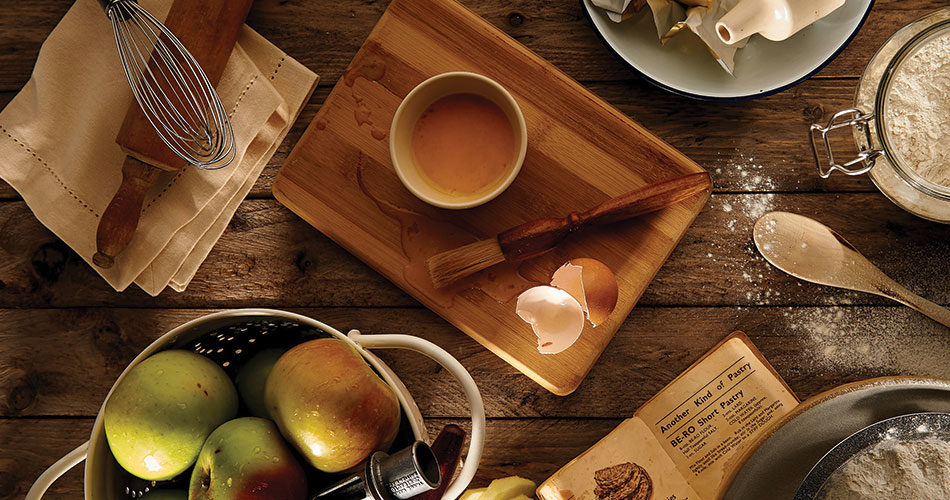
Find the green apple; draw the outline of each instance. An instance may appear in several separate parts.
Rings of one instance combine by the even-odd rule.
[[[188,495],[187,491],[181,490],[172,490],[160,489],[158,490],[153,490],[143,496],[141,500],[188,500]]]
[[[391,446],[399,427],[401,411],[398,399],[393,391],[374,371],[358,352],[344,341],[337,339],[317,339],[300,344],[286,352],[275,364],[267,380],[265,392],[269,413],[286,439],[317,469],[330,473],[348,470],[364,461],[373,451],[386,450]]]
[[[188,500],[304,500],[307,493],[305,472],[271,420],[254,417],[245,417],[226,422],[211,433],[201,450],[190,480]]]
[[[222,368],[207,358],[193,352],[181,350],[167,350],[152,355],[133,367],[115,388],[106,403],[103,416],[106,435],[109,446],[118,463],[131,474],[146,480],[164,480],[172,478],[183,472],[194,463],[206,438],[217,426],[236,416],[238,401],[236,389]]]
[[[242,366],[237,374],[235,382],[241,398],[252,414],[259,417],[270,418],[266,406],[264,395],[265,383],[272,368],[281,355],[286,351],[283,349],[274,348],[263,350],[255,355]]]

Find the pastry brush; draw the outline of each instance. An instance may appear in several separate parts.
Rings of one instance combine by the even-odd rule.
[[[609,200],[583,213],[572,213],[563,218],[546,218],[528,222],[502,232],[495,238],[476,242],[432,256],[426,262],[430,277],[436,288],[442,288],[458,280],[505,261],[516,262],[535,257],[551,250],[569,235],[585,227],[608,224],[657,211],[675,204],[709,188],[710,180],[707,173],[700,172],[649,185]]]

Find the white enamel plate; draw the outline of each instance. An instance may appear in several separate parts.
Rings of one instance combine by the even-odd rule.
[[[593,6],[589,0],[581,0],[594,27],[608,47],[631,67],[657,86],[688,97],[710,100],[741,100],[761,97],[790,88],[816,73],[838,55],[857,33],[873,6],[874,0],[847,0],[843,6],[784,41],[773,42],[756,35],[736,55],[735,76],[731,76],[719,66],[699,39],[691,34],[682,33],[675,36],[664,46],[660,44],[649,7],[645,7],[634,17],[622,23],[615,23],[608,18],[602,9]]]

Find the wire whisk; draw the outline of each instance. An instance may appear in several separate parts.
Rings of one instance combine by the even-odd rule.
[[[137,103],[160,138],[176,155],[191,164],[204,169],[218,169],[232,163],[235,153],[234,136],[229,117],[214,87],[196,60],[173,34],[157,19],[134,0],[99,0],[112,23],[121,63]]]

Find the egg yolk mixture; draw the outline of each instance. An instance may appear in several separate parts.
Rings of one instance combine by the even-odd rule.
[[[514,158],[515,148],[515,138],[512,126],[502,109],[491,100],[475,94],[462,93],[446,96],[436,101],[421,115],[414,128],[412,139],[412,149],[416,164],[419,168],[423,177],[434,187],[450,194],[469,195],[488,190],[502,181]]]

